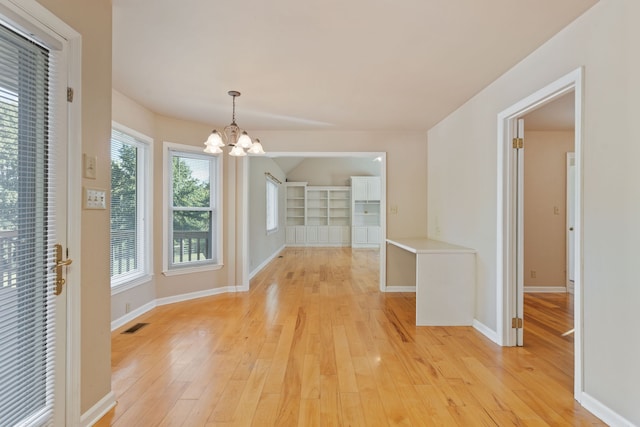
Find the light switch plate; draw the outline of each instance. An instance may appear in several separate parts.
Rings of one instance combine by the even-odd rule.
[[[83,157],[83,167],[84,177],[90,179],[96,179],[97,157],[84,154]]]
[[[84,190],[83,205],[84,209],[102,210],[106,209],[106,190],[102,189],[90,188],[85,187]]]

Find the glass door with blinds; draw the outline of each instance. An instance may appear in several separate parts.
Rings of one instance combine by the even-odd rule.
[[[64,324],[56,326],[56,318],[65,319],[60,315],[65,306],[64,289],[64,270],[69,262],[65,250],[66,220],[63,215],[66,209],[66,141],[56,130],[59,90],[53,90],[55,55],[17,30],[5,26],[0,19],[0,397],[0,426],[53,424],[55,397],[64,385]]]

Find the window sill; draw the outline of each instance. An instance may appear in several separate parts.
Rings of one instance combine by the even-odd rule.
[[[170,270],[163,271],[162,274],[167,277],[195,273],[202,272],[219,270],[223,268],[224,264],[209,264],[211,265],[206,265],[194,267],[190,267],[178,268]]]
[[[134,279],[111,287],[111,294],[112,296],[126,291],[151,281],[154,275],[145,275]]]

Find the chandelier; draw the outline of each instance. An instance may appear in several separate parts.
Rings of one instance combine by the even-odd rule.
[[[211,154],[219,154],[223,152],[221,148],[227,145],[233,148],[228,152],[232,156],[246,156],[247,154],[266,154],[258,138],[253,142],[246,131],[241,130],[235,121],[235,98],[242,94],[237,91],[229,91],[228,95],[232,96],[233,100],[232,120],[231,124],[226,126],[221,133],[214,129],[204,144],[205,146],[204,152]]]

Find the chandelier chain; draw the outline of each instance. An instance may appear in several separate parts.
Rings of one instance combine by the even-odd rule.
[[[233,99],[232,104],[233,105],[232,110],[232,123],[235,124],[235,100],[237,95],[233,95],[232,98]]]

